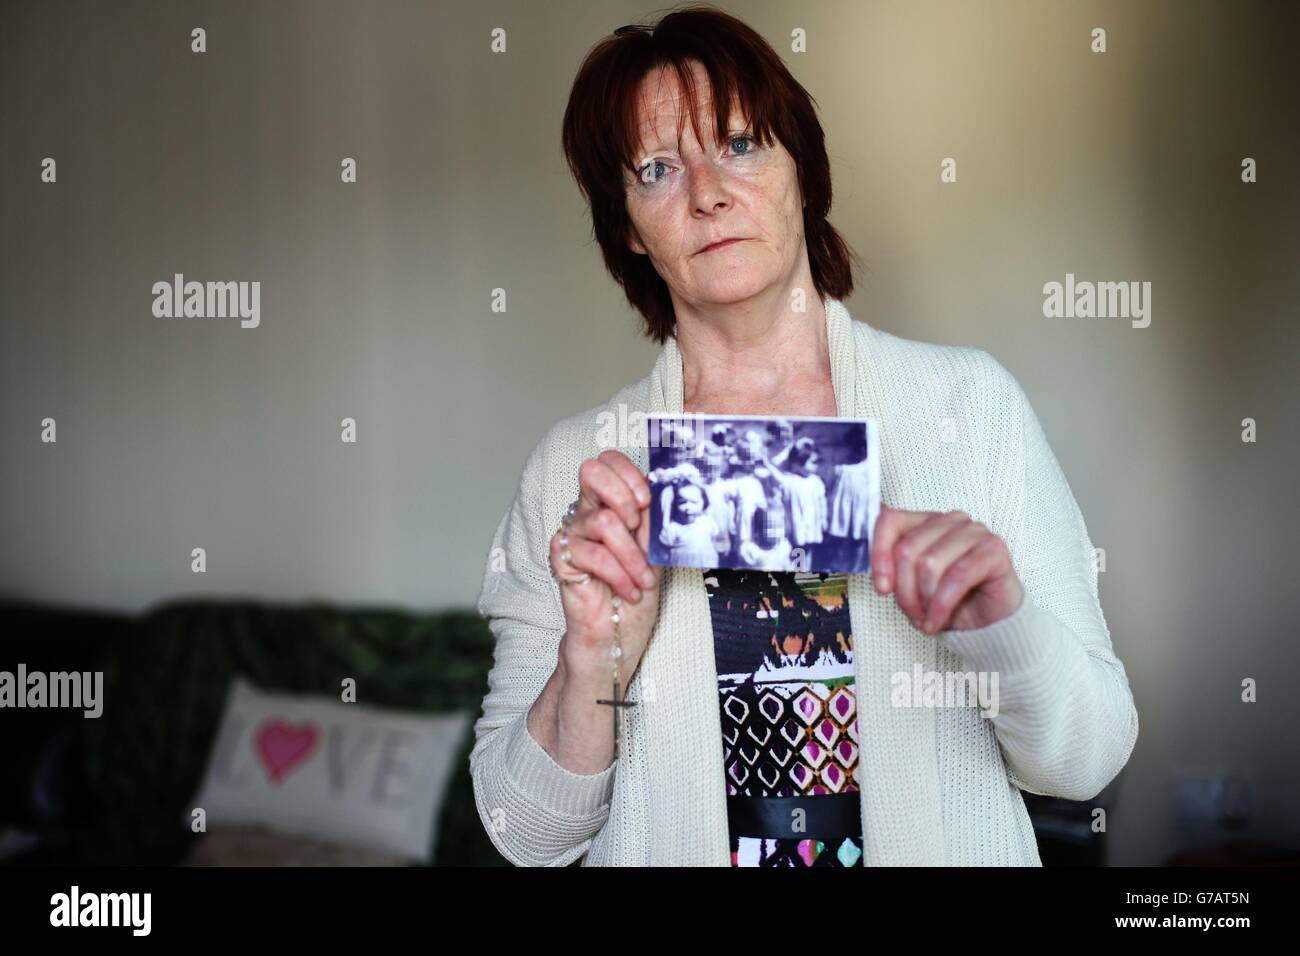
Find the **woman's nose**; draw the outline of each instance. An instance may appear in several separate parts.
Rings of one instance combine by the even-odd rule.
[[[707,158],[696,158],[688,163],[689,184],[693,203],[696,208],[704,212],[713,212],[720,206],[724,207],[729,204],[724,174]]]

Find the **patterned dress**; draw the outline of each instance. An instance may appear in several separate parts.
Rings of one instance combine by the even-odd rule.
[[[790,797],[857,791],[858,734],[851,627],[845,574],[713,569],[703,572],[710,603],[723,737],[724,773],[727,795]],[[862,866],[863,847],[860,834],[832,844],[815,839],[731,836],[731,858],[734,866]]]

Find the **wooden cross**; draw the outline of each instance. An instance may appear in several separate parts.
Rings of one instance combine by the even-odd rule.
[[[638,702],[625,700],[620,697],[620,685],[616,680],[613,684],[612,699],[597,699],[598,704],[610,705],[613,711],[614,731],[614,759],[618,760],[618,749],[620,733],[620,713],[619,708],[635,706]]]

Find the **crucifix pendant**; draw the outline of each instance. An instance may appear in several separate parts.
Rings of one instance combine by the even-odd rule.
[[[620,685],[616,679],[613,683],[613,690],[612,699],[597,699],[597,703],[611,706],[613,713],[614,735],[614,761],[618,759],[620,731],[620,708],[635,706],[637,702],[624,700],[620,696]]]

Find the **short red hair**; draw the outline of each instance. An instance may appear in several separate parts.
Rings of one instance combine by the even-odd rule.
[[[654,25],[627,25],[600,41],[587,55],[575,79],[563,119],[562,138],[564,157],[591,209],[594,235],[602,250],[606,268],[645,320],[644,334],[661,345],[675,333],[676,320],[668,288],[647,256],[635,253],[626,245],[632,227],[626,206],[624,171],[636,172],[633,152],[639,145],[637,90],[643,80],[658,67],[672,67],[681,85],[696,138],[701,142],[691,61],[698,61],[706,68],[713,94],[717,142],[726,138],[730,104],[738,99],[755,140],[769,145],[773,134],[793,157],[805,205],[803,215],[811,276],[818,296],[844,300],[854,290],[851,261],[857,257],[827,220],[832,201],[830,166],[813,98],[789,73],[779,55],[758,33],[739,19],[706,4],[692,4],[668,13]]]

